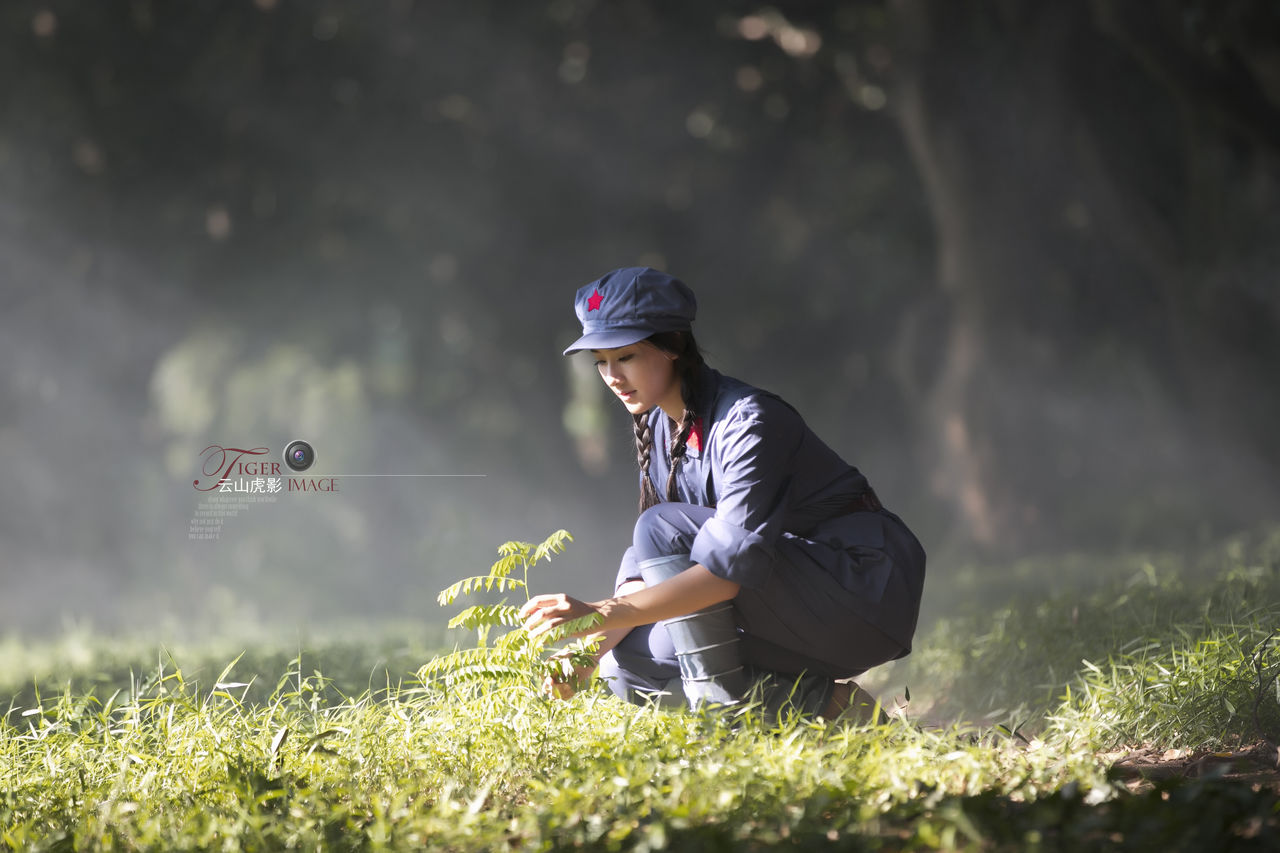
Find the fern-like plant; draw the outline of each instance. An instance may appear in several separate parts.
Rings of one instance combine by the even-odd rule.
[[[550,656],[545,654],[546,646],[570,634],[588,630],[600,621],[598,613],[572,621],[536,639],[521,630],[508,631],[490,645],[489,632],[496,626],[517,627],[519,606],[509,604],[505,598],[498,603],[467,606],[448,622],[450,628],[462,627],[477,630],[477,644],[474,648],[460,649],[435,658],[420,669],[418,674],[422,680],[439,679],[448,687],[464,683],[482,681],[503,687],[525,686],[539,691],[548,679],[570,679],[576,667],[591,666],[599,640],[592,637],[578,638]],[[540,544],[510,541],[499,547],[499,558],[485,575],[471,576],[458,581],[440,592],[437,600],[441,606],[450,606],[460,597],[479,592],[523,592],[525,602],[529,599],[529,573],[533,566],[565,550],[565,543],[573,539],[566,530],[559,529]]]

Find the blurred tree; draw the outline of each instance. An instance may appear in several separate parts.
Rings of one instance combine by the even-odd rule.
[[[10,272],[1,282],[1,462],[17,484],[0,498],[0,535],[122,575],[160,575],[169,559],[145,554],[174,511],[173,484],[158,474],[139,479],[133,502],[75,502],[52,494],[74,474],[86,494],[101,494],[150,457],[197,455],[201,428],[174,432],[198,400],[215,411],[203,430],[283,432],[298,421],[306,391],[283,381],[278,354],[295,353],[300,377],[348,376],[369,416],[332,419],[344,442],[427,464],[494,473],[497,486],[473,508],[446,490],[407,507],[402,497],[367,498],[353,543],[404,542],[406,525],[430,532],[522,519],[530,535],[561,524],[586,493],[611,496],[590,506],[625,532],[633,482],[627,418],[566,369],[558,351],[577,332],[569,307],[573,288],[618,264],[656,263],[689,280],[705,306],[698,328],[716,366],[784,394],[924,532],[933,551],[944,536],[1001,547],[1122,543],[1196,534],[1198,521],[1230,529],[1277,511],[1274,370],[1280,360],[1276,159],[1280,78],[1275,4],[1243,0],[1021,4],[989,0],[697,5],[648,0],[448,3],[264,0],[186,2],[23,0],[0,8],[0,249]],[[163,371],[213,331],[237,332],[221,377]],[[392,583],[414,575],[415,543],[384,550]],[[68,447],[96,448],[113,466],[87,466]],[[617,558],[592,544],[581,539],[588,563]],[[311,559],[339,556],[297,551],[300,574]]]
[[[1264,391],[1280,358],[1280,307],[1268,271],[1280,245],[1275,199],[1280,130],[1280,90],[1276,89],[1280,12],[1273,4],[1180,2],[1065,4],[952,3],[896,0],[888,6],[895,46],[887,76],[891,104],[925,185],[937,232],[939,301],[906,315],[898,374],[927,440],[926,460],[939,494],[957,507],[964,533],[987,545],[1023,547],[1049,527],[1072,536],[1081,501],[1111,514],[1144,493],[1155,511],[1170,507],[1182,517],[1266,517],[1276,493],[1266,487],[1280,461],[1271,425],[1280,414],[1280,398]],[[914,338],[939,335],[943,349],[935,363],[920,365]],[[1130,395],[1142,395],[1155,416],[1111,417]],[[1080,453],[1108,456],[1111,442],[1132,457],[1100,468],[1079,458]],[[1046,488],[1046,482],[1073,478],[1084,465],[1083,488]],[[1126,439],[1124,423],[1148,432],[1136,445]],[[1161,457],[1151,451],[1171,439],[1176,450]]]

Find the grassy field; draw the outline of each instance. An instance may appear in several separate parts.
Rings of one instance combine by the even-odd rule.
[[[441,647],[445,635],[411,627],[353,626],[302,642],[247,636],[173,647],[72,633],[46,643],[0,643],[0,695],[12,696],[0,735],[0,845],[16,850],[536,849],[649,850],[798,848],[840,850],[1275,849],[1280,842],[1280,796],[1273,772],[1280,727],[1280,532],[1242,538],[1195,557],[1132,557],[1106,565],[1107,583],[1081,581],[1047,596],[1013,588],[998,605],[942,618],[920,636],[915,655],[869,682],[888,706],[911,693],[906,709],[888,724],[857,728],[796,719],[767,727],[752,715],[712,717],[624,705],[598,686],[562,703],[540,695],[535,674],[503,681],[420,679],[415,674]],[[1146,779],[1119,758],[1127,753],[1156,757]],[[1056,570],[1047,562],[1009,568],[1006,577]],[[475,645],[475,632],[455,632],[449,641]]]

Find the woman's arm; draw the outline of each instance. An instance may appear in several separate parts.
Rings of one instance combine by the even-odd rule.
[[[656,585],[595,602],[584,602],[563,594],[539,595],[530,599],[519,612],[524,628],[534,639],[562,624],[595,613],[602,617],[602,621],[590,631],[581,634],[605,633],[606,639],[614,637],[610,649],[632,628],[696,611],[736,597],[740,584],[717,576],[701,565],[696,565]]]
[[[588,636],[599,637],[599,644],[595,653],[597,660],[616,646],[633,629],[630,627],[618,627],[603,631],[596,631]],[[643,580],[636,580],[626,581],[615,592],[615,597],[620,597],[646,588]]]

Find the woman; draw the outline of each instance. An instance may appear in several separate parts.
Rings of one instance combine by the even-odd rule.
[[[762,697],[767,714],[788,706],[832,719],[854,703],[864,716],[871,699],[847,680],[910,651],[923,583],[925,556],[920,544],[899,518],[882,507],[864,477],[817,438],[794,409],[777,396],[721,374],[704,363],[692,334],[697,300],[680,280],[650,268],[623,268],[581,288],[574,303],[584,333],[564,354],[590,349],[603,380],[633,416],[641,487],[640,514],[611,598],[588,603],[563,594],[533,596],[522,608],[523,627],[534,637],[568,621],[595,613],[600,615],[599,673],[619,696],[630,701],[736,704],[753,695]],[[552,686],[560,697],[572,696],[575,685],[566,681]]]

